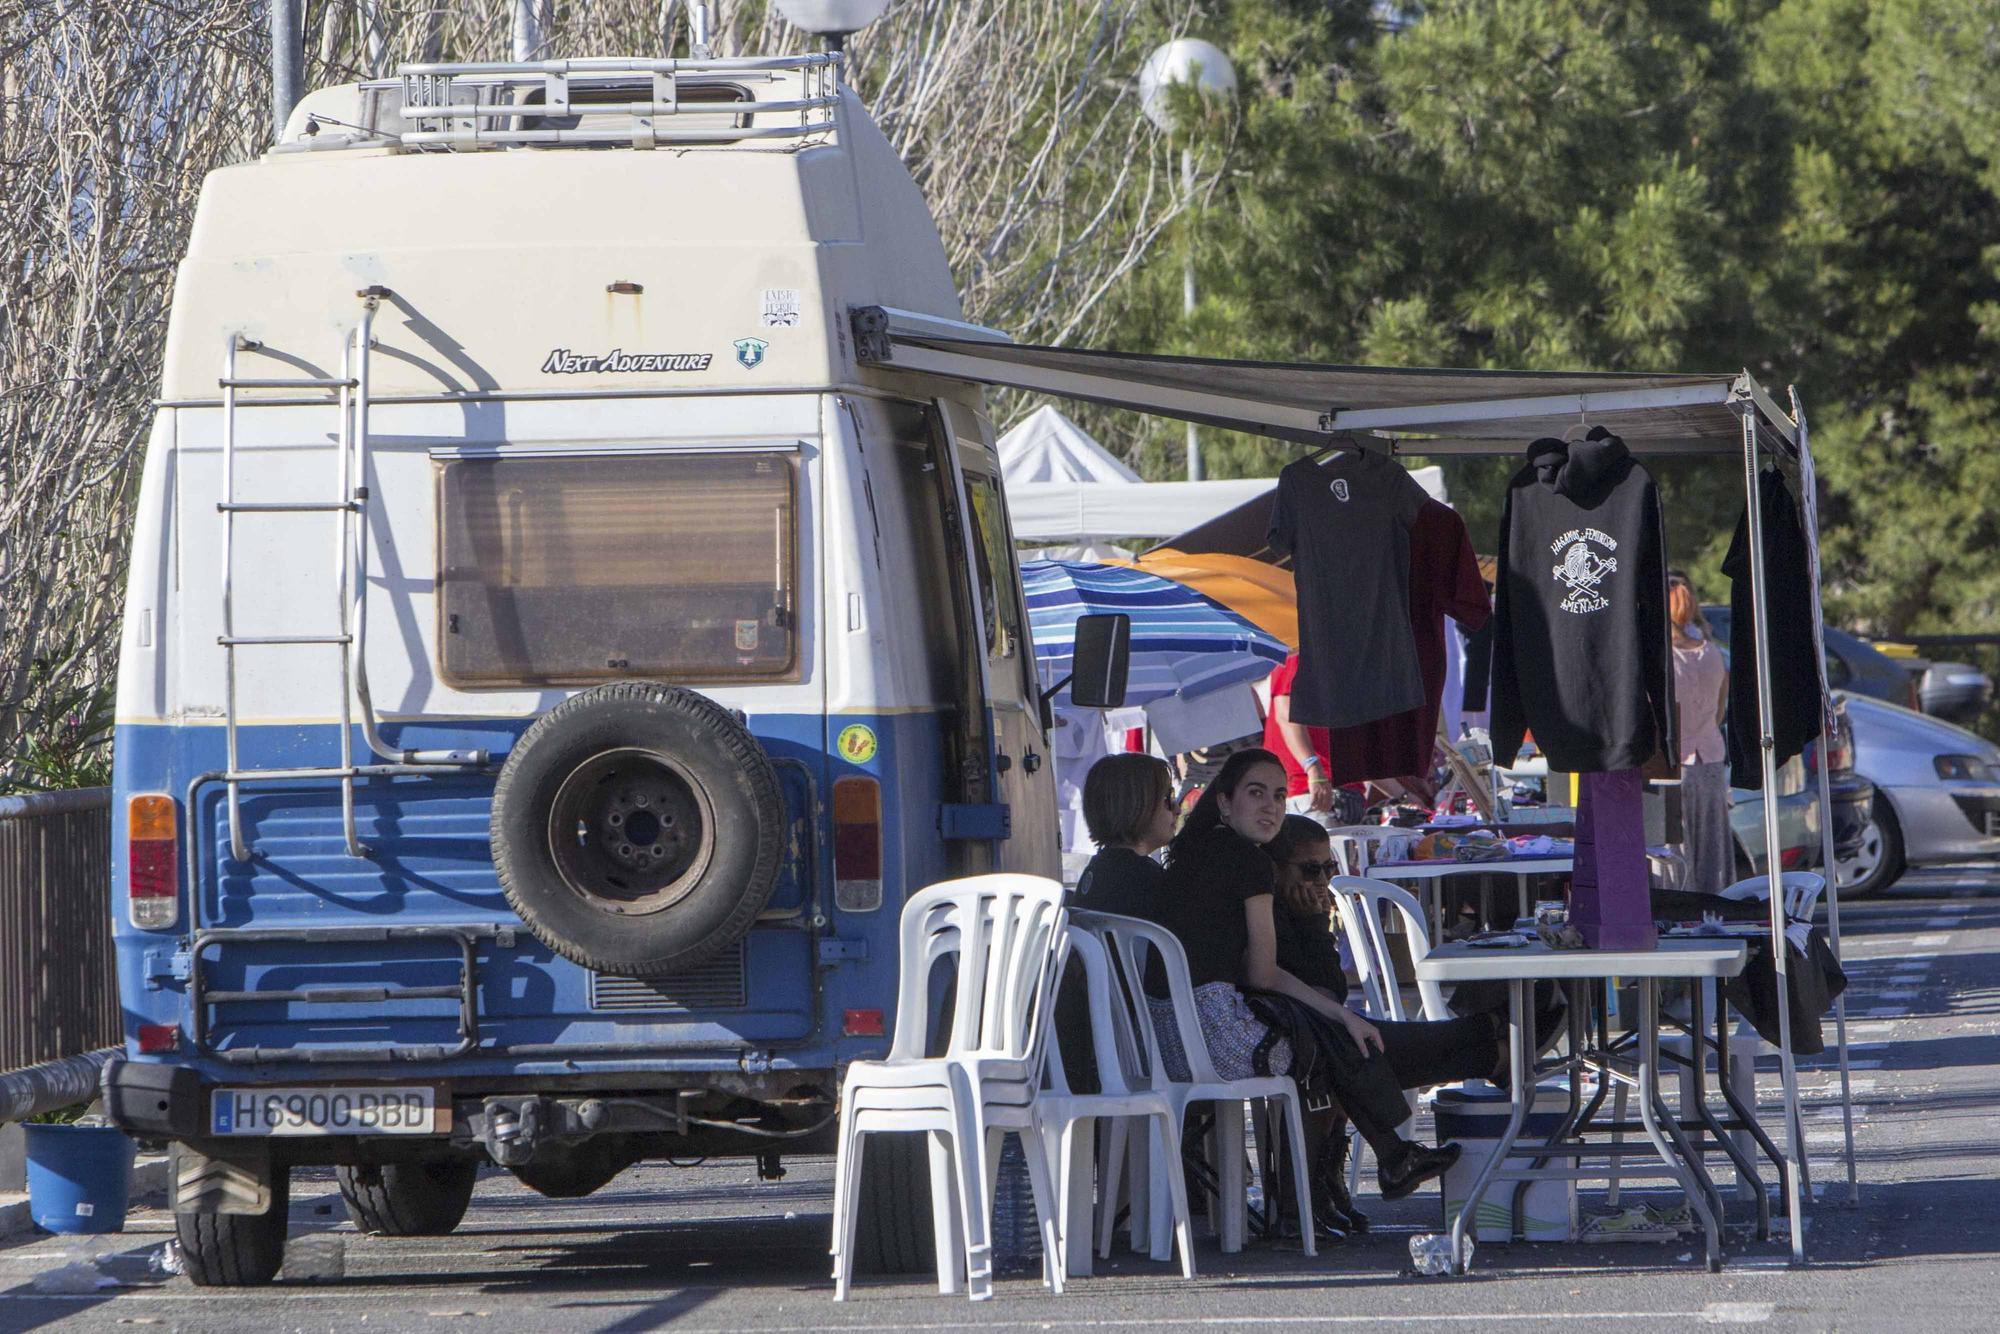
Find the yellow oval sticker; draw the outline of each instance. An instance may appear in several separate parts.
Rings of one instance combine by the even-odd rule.
[[[878,749],[877,736],[867,725],[855,724],[847,727],[839,734],[836,749],[841,758],[854,764],[865,764],[874,758]]]

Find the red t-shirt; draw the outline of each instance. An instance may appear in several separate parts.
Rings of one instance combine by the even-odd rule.
[[[1353,727],[1314,736],[1315,748],[1323,745],[1327,776],[1338,784],[1363,779],[1418,777],[1428,775],[1446,666],[1443,618],[1448,614],[1467,631],[1479,629],[1491,616],[1491,606],[1463,520],[1449,506],[1428,499],[1419,511],[1410,534],[1409,602],[1411,623],[1424,689],[1425,703],[1417,709]]]
[[[1276,755],[1285,769],[1288,780],[1288,795],[1305,795],[1309,790],[1308,774],[1294,756],[1281,731],[1277,716],[1277,699],[1290,695],[1299,664],[1299,655],[1293,652],[1270,676],[1271,707],[1266,716],[1264,731],[1264,747]],[[1307,731],[1313,749],[1320,758],[1323,773],[1328,772],[1330,765],[1328,729],[1308,726]]]

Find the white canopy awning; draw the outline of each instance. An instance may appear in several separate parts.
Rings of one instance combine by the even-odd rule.
[[[999,438],[995,445],[1008,491],[1024,484],[1076,483],[1137,484],[1141,477],[1052,404],[1042,404]]]

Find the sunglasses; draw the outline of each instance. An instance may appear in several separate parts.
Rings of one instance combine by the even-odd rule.
[[[1290,864],[1309,877],[1318,878],[1331,878],[1339,869],[1337,861],[1295,861]]]

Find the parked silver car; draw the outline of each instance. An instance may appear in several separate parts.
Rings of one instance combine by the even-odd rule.
[[[1874,822],[1856,855],[1841,860],[1839,882],[1843,898],[1866,897],[1892,884],[1908,866],[2000,858],[2000,748],[1978,735],[1932,717],[1864,696],[1846,695],[1856,750],[1855,768],[1875,785]]]

